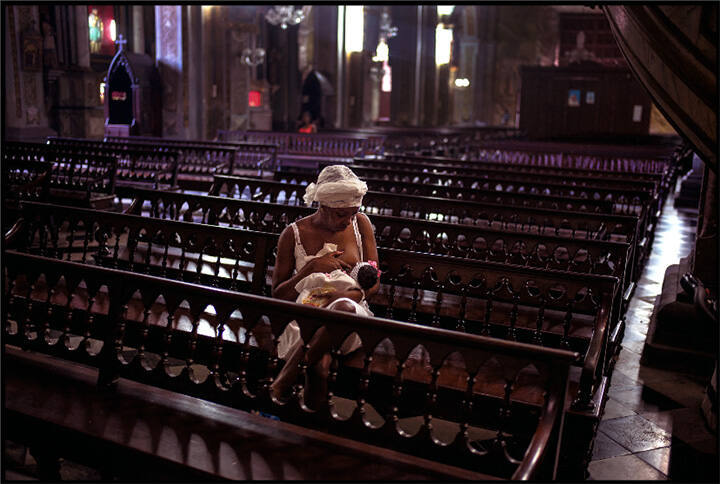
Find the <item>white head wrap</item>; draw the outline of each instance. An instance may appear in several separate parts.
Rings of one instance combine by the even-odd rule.
[[[332,165],[324,168],[320,173],[316,183],[312,183],[307,186],[304,197],[305,203],[309,206],[315,201],[322,205],[332,208],[337,208],[358,207],[362,205],[362,199],[368,189],[366,183],[362,181],[345,165]]]

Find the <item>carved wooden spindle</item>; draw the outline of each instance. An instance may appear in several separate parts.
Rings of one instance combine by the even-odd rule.
[[[95,315],[92,310],[97,294],[93,293],[94,294],[88,294],[88,303],[86,315],[85,328],[81,342],[81,348],[82,346],[89,355],[91,348],[91,343],[90,338],[92,335],[92,329],[94,325],[95,319]],[[88,286],[88,292],[91,290]]]
[[[437,294],[434,311],[431,323],[432,327],[440,327],[441,323],[440,312],[442,307],[444,291],[445,289],[445,285],[441,283],[437,285]]]
[[[568,302],[567,310],[563,322],[563,334],[561,338],[560,345],[563,348],[570,349],[569,337],[569,333],[570,327],[573,317],[573,312],[572,314],[574,304],[572,300]]]
[[[166,236],[164,241],[164,247],[161,265],[162,273],[162,277],[167,277],[168,254],[168,252],[170,244],[170,240],[168,236]]]
[[[100,239],[97,251],[96,256],[97,263],[102,264],[106,255],[108,254],[107,246],[107,242],[109,238],[108,232],[99,227],[100,235]]]
[[[396,279],[397,278],[393,277],[389,279],[390,287],[388,293],[388,304],[386,308],[386,312],[385,317],[389,319],[393,319],[394,314],[394,310],[396,287]]]
[[[473,389],[476,382],[477,372],[472,375],[468,375],[466,379],[466,386],[464,396],[462,402],[462,413],[459,425],[460,429],[457,435],[454,443],[456,448],[465,451],[467,448],[469,441],[469,437],[468,433],[473,410]]]
[[[146,274],[150,274],[150,266],[152,250],[153,242],[153,238],[149,231],[146,235],[147,246],[145,256],[144,267],[144,271]]]
[[[234,254],[234,260],[235,260],[232,271],[231,276],[231,280],[230,289],[236,291],[238,290],[238,278],[240,273],[239,266],[240,261],[239,254]]]
[[[498,427],[494,443],[499,449],[505,446],[507,442],[505,430],[508,426],[510,422],[511,413],[511,394],[514,389],[514,379],[506,379],[504,386],[504,396],[498,414]]]
[[[491,318],[493,310],[493,299],[494,293],[492,289],[488,289],[486,292],[486,305],[484,319],[481,328],[480,334],[487,337],[490,333],[491,322]]]
[[[362,416],[366,414],[367,398],[369,388],[371,371],[370,373],[370,366],[373,360],[372,353],[368,352],[365,356],[363,366],[358,384],[358,391],[356,401],[358,414]]]
[[[39,249],[40,249],[39,253],[43,256],[47,256],[48,254],[47,244],[48,240],[48,230],[49,230],[47,226],[42,226],[40,230],[39,245]]]
[[[119,360],[124,348],[124,342],[125,332],[127,324],[127,315],[129,308],[128,304],[124,304],[121,309],[121,316],[119,319],[115,335],[113,342],[113,348],[116,361]]]
[[[83,245],[82,256],[81,262],[85,265],[87,258],[87,254],[89,242],[89,238],[92,230],[92,223],[88,224],[86,221],[83,225],[85,230],[84,233]]]
[[[467,331],[467,322],[466,317],[467,305],[467,301],[469,289],[469,284],[463,284],[460,289],[460,295],[461,299],[460,303],[460,307],[456,324],[455,330],[465,332]]]
[[[222,266],[221,260],[222,258],[222,251],[218,250],[217,258],[214,264],[214,274],[215,276],[212,281],[212,287],[220,287],[220,270]]]
[[[8,289],[5,294],[4,303],[5,301],[4,308],[5,334],[11,334],[11,327],[10,323],[11,315],[14,315],[16,323],[17,325],[17,314],[12,312],[11,313],[11,308],[15,308],[17,303],[17,296],[13,292],[16,286],[17,282],[15,277],[8,276],[6,275],[8,282]]]
[[[61,253],[59,246],[59,224],[53,224],[50,228],[50,240],[52,248],[52,256],[59,259],[63,259]]]
[[[69,234],[67,238],[68,242],[67,249],[66,247],[67,255],[66,260],[71,260],[73,248],[74,236],[76,227],[76,223],[71,220],[69,224]]]
[[[411,309],[407,318],[409,323],[415,323],[417,320],[417,308],[419,296],[420,281],[417,280],[413,282],[413,293],[411,305]]]
[[[123,234],[125,230],[121,229],[116,232],[115,237],[115,242],[113,250],[112,263],[112,267],[117,269],[119,267],[118,256],[119,258],[120,240]]]
[[[198,251],[197,264],[196,270],[195,273],[195,283],[200,283],[201,279],[203,263],[203,258],[207,246],[204,246],[203,248]]]
[[[197,348],[198,338],[198,333],[197,333],[200,321],[199,316],[192,315],[193,317],[192,325],[192,329],[189,336],[187,346],[187,356],[185,362],[185,368],[186,366],[188,377],[192,372],[192,366],[195,362],[195,356]],[[220,325],[218,332],[223,332],[223,325]]]
[[[167,323],[163,329],[163,338],[161,356],[160,364],[157,366],[166,372],[170,365],[169,356],[170,356],[169,352],[171,347],[172,341],[173,326],[174,316],[174,311],[172,312],[168,311]]]
[[[50,329],[54,309],[51,301],[56,291],[55,288],[49,288],[47,297],[45,302],[46,308],[46,315],[43,322],[42,335],[41,339],[45,344],[50,344],[50,337],[51,327]]]
[[[438,392],[438,383],[440,372],[440,366],[438,366],[433,368],[430,382],[426,396],[425,409],[423,415],[423,423],[420,429],[420,433],[425,434],[425,435],[429,442],[432,438],[432,419],[434,414],[436,413]]]
[[[536,324],[536,329],[533,335],[533,343],[540,345],[543,343],[542,330],[544,322],[544,315],[546,303],[546,299],[543,297],[541,297],[537,315]]]
[[[513,305],[511,310],[510,319],[510,324],[507,335],[508,339],[515,341],[517,340],[517,329],[516,327],[518,315],[519,294],[513,294]]]
[[[138,346],[136,360],[147,370],[151,369],[148,365],[144,365],[145,359],[145,350],[146,346],[149,336],[149,331],[150,327],[149,322],[149,316],[151,312],[151,307],[150,306],[143,308],[143,319],[141,324],[142,330],[140,337],[140,341]]]
[[[24,348],[26,343],[35,339],[32,335],[35,326],[32,322],[32,313],[34,309],[34,302],[31,298],[31,295],[35,288],[35,283],[29,284],[29,285],[25,299],[25,311],[24,318],[18,319],[19,329],[19,333],[22,337],[21,341]]]

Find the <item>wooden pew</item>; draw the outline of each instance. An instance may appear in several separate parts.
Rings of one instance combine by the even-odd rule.
[[[362,211],[374,218],[378,215],[391,215],[397,217],[442,221],[505,231],[619,242],[631,244],[627,256],[619,255],[617,259],[626,261],[623,265],[628,267],[624,272],[625,301],[629,300],[641,268],[638,251],[643,250],[638,237],[638,218],[634,216],[571,212],[496,204],[415,196],[383,192],[370,191],[364,197]],[[213,195],[275,203],[301,203],[304,186],[250,178],[218,176],[209,193]],[[398,231],[393,231],[388,236],[395,237]],[[383,235],[382,229],[377,231],[378,236]],[[256,219],[264,220],[263,214]]]
[[[8,176],[16,180],[8,182],[14,185],[22,179],[26,185],[32,181],[28,178],[37,176],[35,186],[42,185],[42,190],[29,193],[29,185],[8,187],[26,192],[21,198],[28,196],[32,199],[101,208],[108,208],[112,203],[116,180],[117,161],[115,157],[84,153],[52,147],[46,144],[14,142],[8,142],[3,145],[2,161],[4,176]],[[45,174],[41,179],[39,170]],[[44,163],[47,169],[43,168]]]
[[[503,229],[408,218],[398,211],[396,216],[372,214],[370,218],[379,247],[397,248],[424,253],[429,253],[526,266],[614,276],[623,281],[622,291],[617,296],[629,295],[633,287],[631,243],[563,237]],[[314,208],[231,198],[145,190],[136,190],[134,200],[126,213],[168,219],[215,225],[223,225],[279,234],[288,224],[314,212]],[[617,301],[617,311],[621,312],[624,301]],[[365,210],[372,201],[372,197],[366,202]]]
[[[218,226],[201,226],[191,223],[157,219],[111,212],[65,207],[59,210],[57,205],[32,202],[21,202],[21,220],[5,235],[5,242],[10,247],[60,259],[90,263],[103,263],[122,268],[190,282],[261,294],[267,292],[266,274],[274,262],[273,251],[277,243],[277,234],[273,234]]]
[[[517,170],[517,165],[497,165],[493,168],[467,166],[475,162],[468,162],[468,165],[452,167],[444,163],[425,163],[414,157],[392,156],[387,160],[364,160],[356,159],[356,164],[350,167],[360,176],[397,180],[401,176],[405,180],[409,173],[413,173],[424,181],[433,184],[471,183],[511,191],[530,188],[530,190],[572,195],[577,191],[583,196],[590,195],[594,198],[610,199],[621,202],[614,206],[616,212],[620,206],[621,213],[635,213],[648,220],[646,233],[651,243],[654,227],[668,193],[669,179],[665,177],[653,180],[642,180],[634,176],[630,178],[615,177],[611,174],[584,174],[574,173],[570,177],[565,169],[546,169],[542,173],[535,167],[530,167],[534,171],[524,172]]]
[[[561,179],[567,179],[569,174],[573,184],[580,180],[591,180],[599,178],[608,183],[610,180],[633,187],[639,185],[628,180],[640,181],[644,184],[653,184],[653,193],[657,193],[661,209],[675,179],[675,167],[668,162],[663,172],[644,172],[634,166],[648,160],[617,160],[611,163],[601,164],[598,160],[597,165],[605,169],[575,167],[573,163],[586,166],[592,166],[593,156],[584,156],[580,159],[577,157],[564,160],[565,154],[549,155],[545,153],[546,158],[537,158],[525,157],[526,153],[496,153],[488,154],[483,151],[484,159],[473,158],[467,154],[462,156],[463,159],[442,157],[418,156],[399,153],[387,153],[380,157],[356,158],[355,163],[371,167],[376,166],[384,160],[403,167],[411,164],[415,170],[420,169],[431,171],[443,171],[442,167],[460,169],[487,169],[494,172],[505,171],[514,174],[520,172],[524,177],[532,173],[550,175],[554,175]]]
[[[129,138],[123,137],[106,137],[105,142],[126,143],[134,145],[149,145],[169,147],[179,150],[182,156],[179,171],[179,183],[181,188],[192,189],[200,189],[212,174],[240,174],[244,170],[256,171],[260,177],[263,171],[275,171],[277,167],[277,146],[273,144],[244,142],[219,142],[213,141],[158,138],[133,136]]]
[[[637,217],[633,216],[539,208],[528,206],[511,206],[507,204],[425,196],[418,196],[395,192],[370,190],[365,196],[362,210],[369,214],[390,215],[484,226],[506,230],[524,231],[578,238],[632,242],[637,238]],[[297,183],[298,177],[293,176],[281,177],[286,181],[273,181],[254,178],[216,175],[213,184],[208,191],[208,195],[247,199],[275,203],[302,205],[307,178],[301,177],[302,183]]]
[[[148,147],[144,149],[129,146],[122,143],[107,143],[100,141],[81,139],[48,137],[47,144],[52,147],[60,147],[66,150],[89,156],[104,156],[117,158],[116,183],[116,194],[122,193],[123,188],[128,187],[177,188],[179,152],[161,147]]]
[[[392,179],[388,176],[384,179],[363,177],[370,190],[411,195],[417,197],[430,197],[494,203],[517,207],[531,207],[557,210],[622,215],[637,217],[638,237],[637,236],[636,265],[639,273],[648,255],[654,231],[648,215],[648,210],[634,205],[640,214],[624,213],[613,200],[598,200],[576,196],[552,195],[540,193],[498,191],[493,187],[485,187],[481,184],[474,186],[441,185],[424,183],[425,176],[412,176],[406,181]],[[316,180],[316,175],[276,173],[274,179],[279,181],[300,184],[307,184]],[[212,187],[211,192],[216,189]]]
[[[452,127],[432,128],[410,127],[377,126],[353,129],[352,131],[337,129],[327,129],[322,131],[335,134],[358,133],[369,135],[380,135],[385,137],[383,145],[386,150],[392,149],[402,151],[425,152],[441,152],[450,154],[463,153],[466,147],[473,141],[480,141],[488,139],[504,139],[519,136],[519,130],[513,128],[493,126],[479,127]]]
[[[509,192],[528,191],[532,193],[544,193],[549,195],[611,200],[614,204],[614,212],[628,214],[642,214],[644,207],[650,206],[654,207],[659,204],[656,194],[651,191],[647,191],[603,185],[602,180],[596,183],[583,185],[569,185],[554,177],[536,175],[522,176],[514,174],[472,175],[455,174],[427,173],[421,171],[401,170],[395,170],[391,168],[375,168],[352,166],[353,171],[362,179],[386,179],[392,181],[412,181],[417,177],[422,184],[470,187],[479,187]]]
[[[384,138],[382,136],[348,132],[341,134],[329,134],[325,133],[313,134],[261,131],[236,131],[218,130],[218,139],[225,142],[239,140],[249,142],[274,144],[278,146],[278,154],[277,171],[283,171],[307,173],[315,173],[328,165],[350,163],[355,155],[377,152],[382,146]]]
[[[49,209],[42,210],[39,204],[26,204],[28,209],[34,206],[39,216],[25,218],[24,225],[9,234],[5,245],[57,257],[90,262],[94,258],[104,264],[221,287],[233,287],[261,292],[268,289],[269,275],[262,276],[254,263],[262,264],[262,256],[252,248],[264,243],[243,240],[230,228],[205,226],[201,230],[194,224],[67,208],[59,212],[76,222],[71,226],[63,226],[63,217],[50,217]],[[575,300],[574,293],[583,306],[589,304],[597,316],[572,311],[571,306],[545,313],[545,308],[517,306],[511,293],[505,293],[505,301],[497,294],[483,299],[483,294],[471,293],[469,306],[455,301],[453,308],[472,307],[476,314],[465,319],[476,329],[483,327],[483,312],[491,308],[500,319],[501,326],[493,319],[494,334],[532,339],[539,320],[545,327],[542,340],[548,344],[568,344],[585,348],[582,374],[575,374],[572,392],[576,407],[567,415],[574,423],[568,431],[572,439],[581,443],[567,450],[563,466],[573,475],[580,475],[590,458],[591,443],[607,397],[607,382],[624,329],[624,321],[618,321],[611,303],[617,295],[595,307],[596,294],[604,294],[601,284],[613,284],[617,293],[617,278],[557,272],[554,276],[538,269],[518,268],[529,278],[519,279],[517,274],[509,279],[511,287],[521,288],[531,286],[527,293],[536,297],[533,273],[542,278],[553,277],[562,284],[577,277],[589,278],[591,291],[576,287],[574,291],[553,288],[550,295],[540,297],[535,303],[567,297]],[[448,301],[458,295],[423,289],[419,294],[416,281],[401,275],[407,272],[403,267],[395,283],[397,298],[390,299],[378,297],[372,301],[376,310],[392,303],[395,310],[407,311],[415,305],[419,321],[435,318],[434,312],[444,297]],[[476,270],[464,281],[454,274],[450,279],[456,288],[469,284],[471,289],[483,279],[476,275],[489,270],[499,271],[505,278],[507,266],[503,264],[455,259],[448,262],[461,274]],[[380,248],[380,261],[389,258],[416,266],[420,253]],[[462,328],[467,322],[454,322],[458,314],[443,314],[441,320],[446,327]],[[139,234],[155,234],[155,238],[141,237],[136,245],[130,231]],[[272,251],[264,254],[266,268],[274,264]],[[436,255],[436,264],[448,264],[447,259]],[[70,239],[51,235],[69,232]],[[423,303],[417,310],[418,295],[423,297]],[[85,212],[83,223],[78,223],[80,212]],[[228,233],[216,235],[215,229],[223,229]],[[266,247],[274,248],[277,243],[265,242]],[[277,234],[262,234],[276,240]],[[259,234],[245,231],[249,238]],[[390,271],[386,266],[385,277],[389,277]],[[600,308],[605,316],[598,318]],[[237,247],[249,249],[242,253]],[[207,254],[201,260],[198,253]],[[34,219],[40,223],[27,223]]]
[[[417,156],[398,153],[387,153],[380,157],[355,158],[353,164],[373,168],[391,167],[411,171],[427,171],[432,173],[465,174],[511,174],[518,175],[520,180],[525,180],[529,176],[538,176],[538,181],[550,176],[573,185],[581,185],[601,183],[611,186],[638,188],[644,190],[650,189],[654,193],[659,192],[665,183],[663,173],[638,173],[625,171],[611,172],[565,167],[543,166],[519,164],[502,164],[497,162],[475,159],[460,159],[444,157]]]
[[[379,247],[379,255],[383,278],[383,290],[371,300],[372,307],[390,317],[399,310],[402,320],[420,321],[437,326],[494,335],[565,348],[570,346],[584,355],[582,375],[576,393],[574,408],[595,410],[593,400],[606,372],[610,370],[625,326],[619,315],[620,286],[616,277],[533,268],[501,263],[419,253],[411,251]],[[279,234],[66,207],[59,211],[54,206],[32,202],[22,204],[22,220],[6,237],[5,244],[18,250],[61,259],[100,264],[179,280],[269,295],[270,275]]]
[[[232,131],[218,130],[218,139],[222,141],[241,141],[271,143],[278,145],[279,154],[289,154],[339,157],[352,158],[356,153],[365,152],[373,152],[381,146],[384,140],[383,136],[349,132],[339,135],[335,134],[319,133],[310,134],[283,132],[261,131]]]
[[[491,156],[504,163],[520,162],[533,164],[550,162],[558,165],[612,171],[623,169],[640,172],[663,172],[669,168],[681,141],[679,137],[669,143],[626,144],[620,145],[559,142],[545,142],[521,140],[504,141],[500,140],[491,140],[478,143],[473,151],[482,157]]]
[[[578,359],[576,353],[375,318],[367,318],[150,276],[9,251],[4,253],[4,345],[14,364],[5,403],[14,418],[35,425],[13,427],[13,436],[37,445],[44,442],[47,454],[76,457],[102,442],[101,449],[113,448],[100,462],[110,476],[116,468],[105,459],[116,451],[128,454],[140,444],[128,438],[142,423],[138,416],[153,415],[150,449],[143,447],[144,458],[151,463],[194,468],[201,474],[229,478],[227,466],[218,465],[224,441],[231,445],[241,462],[247,462],[251,453],[259,453],[272,462],[294,461],[301,477],[336,477],[326,453],[355,466],[354,477],[379,467],[391,476],[422,475],[477,479],[493,477],[520,479],[555,479],[558,461],[570,363]],[[286,403],[270,397],[269,386],[279,369],[277,338],[289,322],[296,321],[306,342],[319,327],[325,327],[331,339],[332,370],[325,402],[313,412],[303,405],[301,393],[305,364],[300,365],[299,389]],[[180,438],[179,451],[156,445],[163,428],[173,428]],[[354,353],[343,357],[337,349],[350,333],[356,333],[365,345]],[[323,465],[312,473],[290,455],[312,456],[324,448]],[[421,415],[422,424],[412,438],[402,431],[405,415]],[[262,423],[241,410],[262,410],[279,416],[283,421]],[[73,409],[62,416],[39,403],[50,397]],[[124,423],[109,423],[121,397],[131,410],[121,413]],[[444,421],[450,426],[448,446],[435,440]],[[201,436],[206,445],[194,453],[187,431]],[[24,357],[13,346],[49,355],[55,358]],[[77,363],[97,368],[98,389],[92,389],[92,374]],[[74,399],[92,402],[79,416]],[[68,440],[46,439],[50,428],[54,435],[76,437]],[[253,343],[262,333],[268,336],[261,345]],[[201,459],[211,459],[215,465],[199,465]],[[183,425],[183,415],[193,416]],[[421,345],[425,352],[412,351]]]

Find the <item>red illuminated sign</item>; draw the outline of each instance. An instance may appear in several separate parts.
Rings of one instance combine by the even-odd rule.
[[[248,96],[248,105],[251,107],[260,107],[262,104],[261,93],[260,91],[256,91],[252,90],[254,91],[249,91]]]

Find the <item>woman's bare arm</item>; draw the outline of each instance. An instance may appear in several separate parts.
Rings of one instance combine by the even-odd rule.
[[[294,287],[297,283],[304,275],[298,278],[299,273],[294,278],[292,274],[295,267],[294,244],[294,237],[292,233],[292,229],[288,226],[280,235],[278,243],[278,250],[272,278],[272,297],[287,300],[295,300],[298,294]]]

